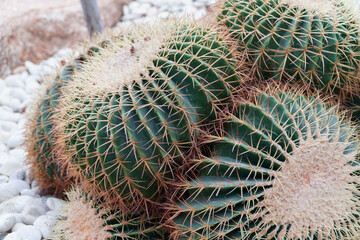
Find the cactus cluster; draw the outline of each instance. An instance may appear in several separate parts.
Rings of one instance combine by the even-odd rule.
[[[359,149],[358,126],[349,120],[348,111],[356,118],[359,98],[360,26],[348,2],[344,0],[220,0],[218,5],[209,16],[196,21],[188,17],[174,17],[112,30],[95,37],[78,51],[79,55],[63,66],[49,82],[30,110],[26,140],[28,160],[32,174],[49,193],[66,194],[67,200],[61,218],[55,228],[53,238],[61,240],[110,239],[264,239],[287,240],[324,239],[358,239],[360,235]]]
[[[176,205],[173,221],[177,229],[176,233],[183,239],[351,239],[357,236],[360,225],[358,214],[360,207],[359,187],[360,180],[356,172],[360,169],[355,157],[358,152],[357,143],[352,140],[354,128],[342,120],[341,116],[334,109],[330,109],[320,102],[302,95],[287,93],[280,93],[271,95],[266,94],[258,95],[253,102],[240,104],[235,112],[224,117],[224,133],[217,136],[209,135],[208,140],[209,153],[198,159],[195,164],[199,172],[198,178],[185,183],[186,194],[187,198]]]

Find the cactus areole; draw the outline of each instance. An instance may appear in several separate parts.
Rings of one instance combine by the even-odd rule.
[[[236,112],[224,119],[224,137],[211,136],[212,154],[204,157],[196,163],[200,173],[199,178],[187,183],[187,198],[177,205],[174,222],[178,231],[174,233],[194,239],[306,239],[358,239],[359,227],[358,213],[360,209],[358,166],[355,156],[358,151],[356,143],[352,137],[353,128],[345,122],[336,110],[327,108],[321,102],[291,93],[281,93],[272,95],[263,94],[257,97],[254,103],[241,103]]]
[[[108,197],[110,192],[114,193],[121,202],[155,201],[162,197],[162,191],[168,181],[172,182],[175,174],[174,166],[184,163],[187,152],[192,146],[193,137],[197,132],[198,126],[214,119],[219,105],[223,104],[231,97],[232,89],[240,83],[236,73],[237,63],[225,35],[217,34],[216,29],[209,29],[206,24],[192,23],[186,20],[171,19],[158,22],[152,25],[135,27],[121,30],[121,35],[114,32],[109,36],[101,36],[106,41],[103,47],[96,47],[96,54],[73,75],[73,81],[64,88],[64,94],[61,100],[61,109],[57,115],[57,121],[59,125],[59,150],[64,161],[73,165],[73,174],[81,179],[102,196]]]
[[[235,38],[239,40],[241,49],[246,51],[254,64],[253,68],[259,75],[280,80],[303,82],[312,84],[318,88],[326,88],[337,93],[351,92],[357,94],[358,86],[358,73],[360,58],[359,25],[353,4],[346,0],[323,0],[319,1],[307,0],[224,0],[222,9],[219,18],[230,30]]]

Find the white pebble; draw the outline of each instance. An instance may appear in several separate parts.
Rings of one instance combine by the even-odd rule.
[[[45,215],[38,217],[35,221],[33,225],[40,230],[41,234],[42,234],[43,238],[47,238],[50,237],[50,229],[56,224],[56,220],[52,219]]]
[[[25,226],[28,226],[26,225],[25,224],[21,222],[18,222],[13,226],[12,231],[12,232],[16,232],[17,231],[21,228]]]
[[[15,172],[19,169],[21,169],[22,166],[19,160],[21,160],[15,157],[3,152],[0,152],[0,174],[9,176]],[[1,130],[0,133],[1,135]]]
[[[58,220],[60,217],[61,213],[60,209],[57,211],[50,211],[46,212],[46,215],[50,218],[48,219]]]
[[[16,217],[12,214],[4,214],[0,216],[0,233],[3,233],[8,231],[15,225],[16,221]]]
[[[19,169],[10,175],[10,179],[14,179],[23,180],[25,179],[25,174],[26,174],[24,169]]]
[[[15,207],[17,212],[22,212],[25,208],[26,206],[30,206],[43,205],[41,198],[34,198],[30,196],[25,195],[23,196],[19,196],[17,201],[16,202]]]
[[[56,211],[62,207],[65,202],[66,201],[57,198],[51,197],[46,200],[46,204],[50,210],[55,211]]]
[[[29,94],[33,94],[35,93],[34,91],[39,89],[40,85],[41,86],[38,81],[38,77],[33,76],[29,76],[25,82],[25,88],[26,92],[31,93]]]
[[[3,183],[7,183],[9,181],[9,177],[4,175],[0,175],[0,184]]]
[[[7,87],[11,87],[22,88],[24,87],[24,84],[22,80],[20,80],[24,77],[23,76],[19,74],[15,74],[17,75],[11,75],[6,78],[5,81]]]
[[[26,60],[25,65],[28,71],[31,75],[39,75],[40,71],[40,67],[29,61],[27,61]]]
[[[0,215],[7,213],[16,213],[17,211],[16,204],[20,196],[16,196],[14,197],[9,199],[1,203],[0,204]]]
[[[23,221],[25,224],[29,224],[29,225],[33,224],[36,219],[40,216],[45,214],[46,212],[46,210],[44,206],[40,205],[33,205],[29,206],[25,206],[25,207],[22,213]]]
[[[6,121],[0,120],[0,128],[4,130],[5,131],[9,131],[7,132],[14,131],[12,130],[17,128],[17,124],[14,122],[10,121]]]
[[[7,152],[9,150],[7,146],[3,143],[0,143],[0,152]]]
[[[18,132],[14,132],[7,141],[6,143],[8,147],[13,148],[14,148],[18,147],[22,145],[24,141],[24,135],[20,133],[20,135]]]
[[[21,228],[16,232],[18,236],[17,237],[16,239],[19,240],[41,240],[41,234],[40,230],[33,226],[25,226]]]
[[[1,79],[0,80],[0,92],[2,92],[6,87],[5,81]]]
[[[14,113],[12,109],[9,107],[4,106],[0,106],[0,120],[6,121],[17,122],[19,121],[22,116],[18,113]]]
[[[10,94],[11,94],[11,96],[15,98],[20,100],[22,102],[26,100],[27,98],[28,100],[28,94],[24,89],[20,88],[13,88]]]
[[[30,185],[26,181],[17,179],[10,179],[8,183],[11,184],[11,187],[17,190],[18,194],[19,193],[24,189],[30,189]]]
[[[29,196],[34,197],[36,195],[35,192],[30,189],[25,189],[23,190],[22,190],[20,194],[24,196]]]
[[[19,240],[19,238],[17,232],[13,232],[7,235],[6,236],[4,239],[5,240]]]
[[[15,196],[18,195],[19,192],[14,188],[13,184],[11,184],[8,182],[6,183],[4,183],[0,184],[0,202],[3,202],[9,199],[10,199]]]

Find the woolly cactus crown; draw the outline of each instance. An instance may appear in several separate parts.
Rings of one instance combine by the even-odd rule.
[[[84,192],[78,188],[74,188],[66,193],[67,201],[62,209],[61,218],[54,227],[52,239],[59,240],[105,240],[120,239],[127,240],[136,239],[140,240],[163,239],[162,234],[157,230],[157,226],[148,219],[148,216],[134,213],[128,214],[121,214],[117,211],[106,208],[101,202],[94,197]]]

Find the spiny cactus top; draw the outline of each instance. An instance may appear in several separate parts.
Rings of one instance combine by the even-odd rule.
[[[246,50],[254,64],[254,69],[261,75],[275,79],[290,80],[311,83],[318,88],[327,88],[338,93],[355,92],[358,88],[358,72],[360,60],[359,24],[353,6],[346,0],[235,0],[224,0],[222,11],[218,18],[229,28],[235,38],[239,39],[240,47]]]
[[[187,150],[192,147],[193,138],[200,124],[205,124],[215,118],[218,104],[225,104],[231,96],[232,89],[240,84],[237,72],[239,66],[233,55],[233,49],[228,46],[230,40],[216,28],[210,28],[206,22],[193,23],[184,19],[168,19],[144,26],[134,26],[128,29],[121,29],[119,34],[113,31],[112,36],[100,36],[107,43],[102,47],[96,47],[97,54],[72,76],[73,80],[64,90],[60,111],[55,115],[59,128],[58,150],[62,155],[63,161],[72,165],[72,174],[79,178],[99,195],[107,197],[115,195],[121,202],[138,202],[143,200],[154,201],[162,197],[162,190],[168,181],[172,181],[176,172],[172,166],[183,163]]]
[[[235,112],[224,119],[224,136],[210,136],[211,154],[204,155],[196,164],[199,174],[197,179],[186,183],[187,190],[183,201],[179,202],[175,208],[176,213],[173,222],[177,230],[174,234],[183,239],[294,239],[358,239],[360,200],[358,187],[360,180],[356,173],[359,169],[355,156],[358,152],[357,144],[352,137],[354,129],[333,109],[328,108],[318,100],[291,93],[280,93],[271,95],[265,94],[259,95],[253,103],[241,103]]]
[[[67,64],[60,69],[53,79],[49,77],[44,79],[43,88],[39,95],[37,96],[28,110],[26,130],[25,138],[26,136],[27,163],[30,167],[31,174],[38,182],[41,188],[48,193],[61,195],[65,189],[69,186],[71,181],[66,177],[65,168],[57,165],[56,157],[53,151],[56,137],[54,131],[54,126],[53,117],[55,110],[59,104],[58,100],[62,93],[62,87],[71,81],[70,75],[71,76],[75,68],[78,68],[83,60],[82,56],[77,58],[73,59],[71,64]]]
[[[66,193],[67,197],[67,201],[62,209],[61,218],[57,222],[54,228],[52,239],[61,240],[114,240],[118,239],[127,240],[139,240],[166,239],[164,234],[159,230],[157,229],[159,224],[155,224],[154,219],[150,219],[144,214],[139,214],[135,213],[124,215],[115,210],[110,210],[102,203],[92,196],[78,189],[74,189]]]

